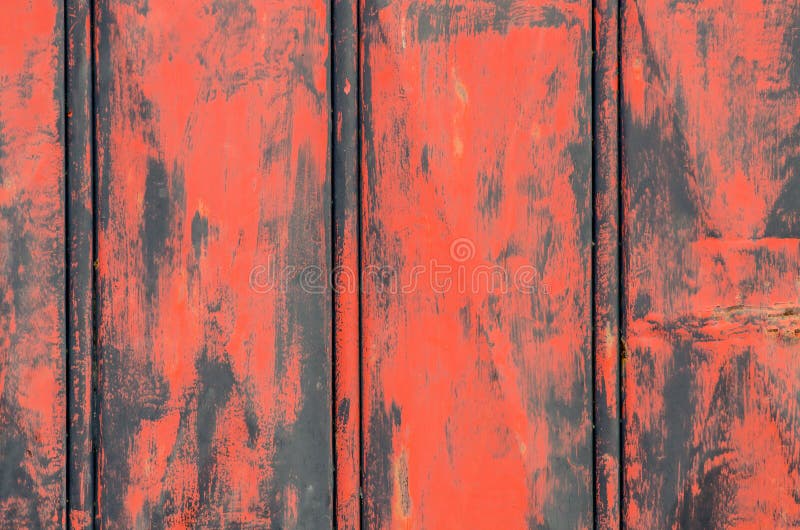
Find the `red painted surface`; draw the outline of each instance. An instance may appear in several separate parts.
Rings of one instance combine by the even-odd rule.
[[[587,528],[592,525],[591,216],[591,3],[523,1],[504,11],[499,2],[378,2],[362,1],[362,232],[364,284],[362,303],[365,524],[367,528]],[[512,277],[507,289],[491,288],[478,268],[498,267]],[[528,293],[514,285],[513,277],[520,270],[530,272]],[[432,281],[430,275],[442,266],[451,269]]]
[[[660,0],[624,2],[622,66],[623,76],[624,299],[626,356],[624,390],[624,519],[631,528],[787,528],[800,526],[798,423],[800,324],[797,307],[800,294],[800,71],[798,67],[800,12],[796,3],[746,0],[690,3]]]
[[[798,393],[800,338],[800,10],[796,2],[631,0],[563,1],[184,0],[180,2],[8,0],[0,21],[0,528],[585,528],[792,528],[800,526]]]
[[[0,18],[0,186],[0,525],[7,528],[54,527],[64,524],[65,512],[65,411],[64,256],[65,234],[64,229],[63,58],[63,16],[60,2],[43,0],[38,2],[11,0],[3,3],[3,14]]]
[[[331,300],[329,290],[312,291],[301,286],[300,269],[313,266],[327,276],[330,262],[330,224],[328,58],[329,7],[323,0],[207,2],[198,0],[179,3],[99,1],[96,7],[98,217],[99,433],[98,511],[103,528],[271,527],[322,528],[331,526]],[[299,273],[282,275],[288,266]]]

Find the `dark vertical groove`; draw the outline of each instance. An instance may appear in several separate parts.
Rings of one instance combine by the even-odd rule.
[[[92,493],[92,528],[98,528],[100,515],[99,498],[99,444],[100,430],[99,407],[99,350],[98,345],[99,313],[99,291],[96,261],[92,261],[91,271],[91,311],[92,319],[91,364],[92,371],[91,384],[91,411]],[[97,153],[98,149],[97,136],[98,113],[97,104],[98,64],[96,35],[97,13],[95,0],[89,0],[89,45],[90,65],[89,74],[90,78],[91,138],[91,159],[92,177],[91,181],[92,233],[91,243],[93,260],[97,259],[99,246],[98,239],[99,222],[98,203],[98,164]]]
[[[593,51],[592,74],[592,136],[593,140],[592,193],[593,200],[592,297],[593,446],[593,482],[595,503],[594,528],[609,530],[621,525],[621,503],[620,386],[621,359],[619,354],[620,348],[620,212],[619,60],[619,5],[617,0],[592,0],[592,35]]]
[[[593,527],[598,530],[597,461],[598,438],[596,420],[596,409],[597,405],[596,392],[596,354],[597,332],[595,322],[597,309],[596,302],[597,283],[596,278],[597,256],[597,212],[595,207],[597,190],[596,185],[598,158],[598,145],[596,140],[597,124],[597,59],[598,49],[596,37],[597,32],[595,12],[596,8],[596,0],[592,0],[590,4],[591,78],[591,123],[590,127],[591,141],[591,224],[592,240],[590,262],[591,277],[590,290],[590,313],[591,331],[590,335],[591,347],[591,381],[590,390],[591,396],[592,454],[591,477],[593,501]]]
[[[356,117],[357,131],[356,142],[357,182],[356,189],[358,238],[357,239],[357,259],[358,313],[358,394],[359,406],[358,429],[359,447],[358,454],[359,522],[359,529],[363,530],[365,525],[364,502],[366,460],[364,456],[365,443],[364,438],[364,413],[362,408],[364,388],[363,363],[363,291],[361,282],[363,277],[363,244],[362,233],[364,229],[364,217],[363,204],[364,198],[361,166],[363,159],[363,131],[361,113],[363,109],[363,65],[362,48],[363,44],[362,25],[362,0],[354,0],[356,11],[355,37],[356,41],[356,85],[358,92],[356,99]]]
[[[66,276],[65,280],[66,376],[66,462],[67,506],[65,528],[87,529],[92,526],[94,489],[92,382],[94,312],[93,307],[94,208],[93,199],[93,125],[91,26],[91,6],[89,0],[65,0],[63,7],[64,24],[65,148],[65,251]]]
[[[330,401],[331,429],[332,493],[332,512],[331,516],[332,528],[338,529],[337,517],[339,512],[337,486],[337,424],[336,420],[337,398],[337,383],[336,370],[338,354],[336,343],[338,335],[337,328],[337,295],[334,283],[334,270],[337,265],[338,235],[341,205],[337,199],[337,173],[336,169],[338,159],[336,129],[336,118],[337,100],[335,92],[336,82],[336,68],[337,62],[335,41],[336,33],[336,10],[334,6],[336,0],[330,0],[329,5],[329,25],[330,29],[329,40],[330,56],[329,69],[330,113],[329,140],[331,147],[331,169],[330,178],[331,208],[330,259],[331,267],[330,273],[332,291],[331,302],[331,397]]]
[[[70,201],[71,159],[70,153],[71,147],[69,126],[71,121],[69,115],[71,99],[69,61],[70,37],[68,19],[68,9],[70,0],[64,0],[62,7],[63,26],[62,51],[64,96],[64,120],[62,124],[64,139],[64,188],[63,192],[64,208],[64,245],[65,283],[64,287],[65,341],[65,418],[65,482],[66,486],[64,527],[68,530],[72,529],[71,520],[69,516],[72,505],[72,438],[72,425],[71,418],[74,405],[71,363],[73,358],[72,352],[73,346],[71,337],[73,326],[72,301],[70,294],[72,290],[71,271],[72,255],[70,242],[72,233]]]
[[[619,182],[617,202],[618,228],[618,272],[619,342],[620,346],[619,353],[618,395],[620,411],[619,418],[619,469],[620,529],[625,529],[625,425],[624,412],[625,408],[623,387],[626,351],[625,339],[626,333],[625,292],[625,279],[624,228],[625,216],[623,166],[625,154],[624,137],[624,104],[623,89],[624,85],[623,70],[623,51],[625,27],[624,16],[625,0],[618,0],[617,9],[618,30],[617,35],[617,69],[616,73],[618,86],[617,99],[617,146],[618,150],[617,171],[617,181]]]
[[[355,278],[355,290],[338,284],[339,274],[346,278],[360,268],[359,123],[358,0],[332,0],[331,21],[331,47],[332,53],[331,76],[332,111],[331,116],[332,129],[333,267],[333,401],[333,446],[335,475],[334,496],[334,519],[337,529],[354,530],[359,526],[360,503],[359,499],[361,438],[360,425],[360,304],[359,276]]]

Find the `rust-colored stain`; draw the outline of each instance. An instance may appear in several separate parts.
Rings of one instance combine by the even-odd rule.
[[[6,0],[0,23],[0,528],[572,529],[577,528],[800,528],[798,396],[800,337],[800,10],[796,2],[633,0],[179,0]]]

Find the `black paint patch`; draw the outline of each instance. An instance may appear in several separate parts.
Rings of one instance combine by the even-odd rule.
[[[191,233],[192,242],[196,258],[199,259],[204,249],[207,245],[208,235],[209,234],[208,219],[201,215],[198,210],[192,218]]]
[[[350,398],[344,398],[339,402],[337,409],[337,423],[340,425],[345,425],[348,423],[350,414]]]
[[[318,294],[303,288],[298,278],[293,278],[287,285],[284,310],[276,312],[276,317],[286,332],[275,334],[275,380],[283,380],[288,377],[287,368],[292,355],[300,355],[300,387],[303,398],[295,419],[291,424],[282,417],[276,427],[273,441],[275,449],[272,480],[262,482],[260,489],[271,517],[278,524],[282,524],[295,508],[288,505],[285,496],[286,487],[291,485],[297,491],[296,528],[328,528],[332,527],[333,469],[331,382],[331,338],[332,304],[330,289]],[[328,242],[316,239],[319,230],[309,230],[309,226],[322,223],[325,235],[330,233],[330,180],[326,179],[323,188],[316,183],[317,176],[326,169],[318,167],[308,145],[300,145],[297,154],[296,171],[291,180],[296,190],[287,228],[288,234],[287,258],[289,263],[317,265],[326,275],[332,258]]]
[[[196,360],[196,366],[198,378],[196,391],[197,399],[197,407],[196,430],[198,459],[197,463],[198,473],[198,486],[200,498],[200,505],[209,509],[216,505],[219,500],[219,492],[215,495],[214,491],[218,483],[214,478],[214,473],[216,458],[212,448],[213,438],[217,432],[217,419],[229,401],[235,383],[233,371],[230,364],[226,358],[210,358],[205,350]]]
[[[383,399],[375,399],[375,404],[370,411],[369,432],[369,441],[366,445],[365,456],[366,467],[363,471],[365,479],[364,522],[368,528],[383,528],[386,522],[390,520],[393,487],[391,457],[392,453],[393,421],[391,417],[383,408]]]
[[[777,200],[767,218],[765,233],[765,237],[792,238],[800,237],[800,154],[793,154],[787,157],[782,169],[788,177]],[[779,144],[782,152],[797,150],[800,145],[800,125],[797,125],[787,139]]]
[[[475,35],[491,31],[505,35],[511,27],[546,27],[571,26],[581,22],[552,5],[543,5],[531,6],[509,0],[489,0],[480,2],[414,3],[408,9],[407,20],[416,20],[416,34],[410,37],[420,42],[447,40],[459,35]]]
[[[169,190],[169,177],[162,161],[150,158],[148,164],[144,197],[142,226],[140,231],[143,259],[146,275],[145,284],[148,297],[151,301],[158,294],[158,283],[160,266],[164,263],[173,228],[172,223],[174,205]]]

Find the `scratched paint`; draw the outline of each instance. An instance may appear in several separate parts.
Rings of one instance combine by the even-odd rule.
[[[622,20],[624,242],[624,336],[626,347],[624,374],[624,519],[630,528],[790,528],[800,526],[798,420],[800,332],[800,163],[800,6],[795,2],[736,0],[721,2],[675,2],[664,0],[625,1]]]
[[[362,1],[362,259],[364,290],[362,297],[364,525],[369,528],[586,528],[592,527],[591,214],[591,6],[589,2],[524,1],[382,2]],[[530,270],[537,281],[525,290],[480,280],[476,289],[469,280],[481,265],[507,271]],[[430,281],[429,271],[438,266],[451,267],[449,281]]]
[[[331,304],[330,290],[301,284],[300,270],[307,267],[325,277],[330,267],[329,91],[329,9],[323,0],[294,1],[252,0],[157,2],[100,0],[95,7],[96,54],[98,205],[98,339],[99,375],[98,518],[104,528],[332,527]],[[292,266],[299,274],[281,275]]]
[[[64,524],[65,466],[65,321],[63,84],[63,16],[61,2],[47,1],[10,0],[3,3],[3,15],[0,19],[0,212],[0,522],[4,528],[53,528]]]

